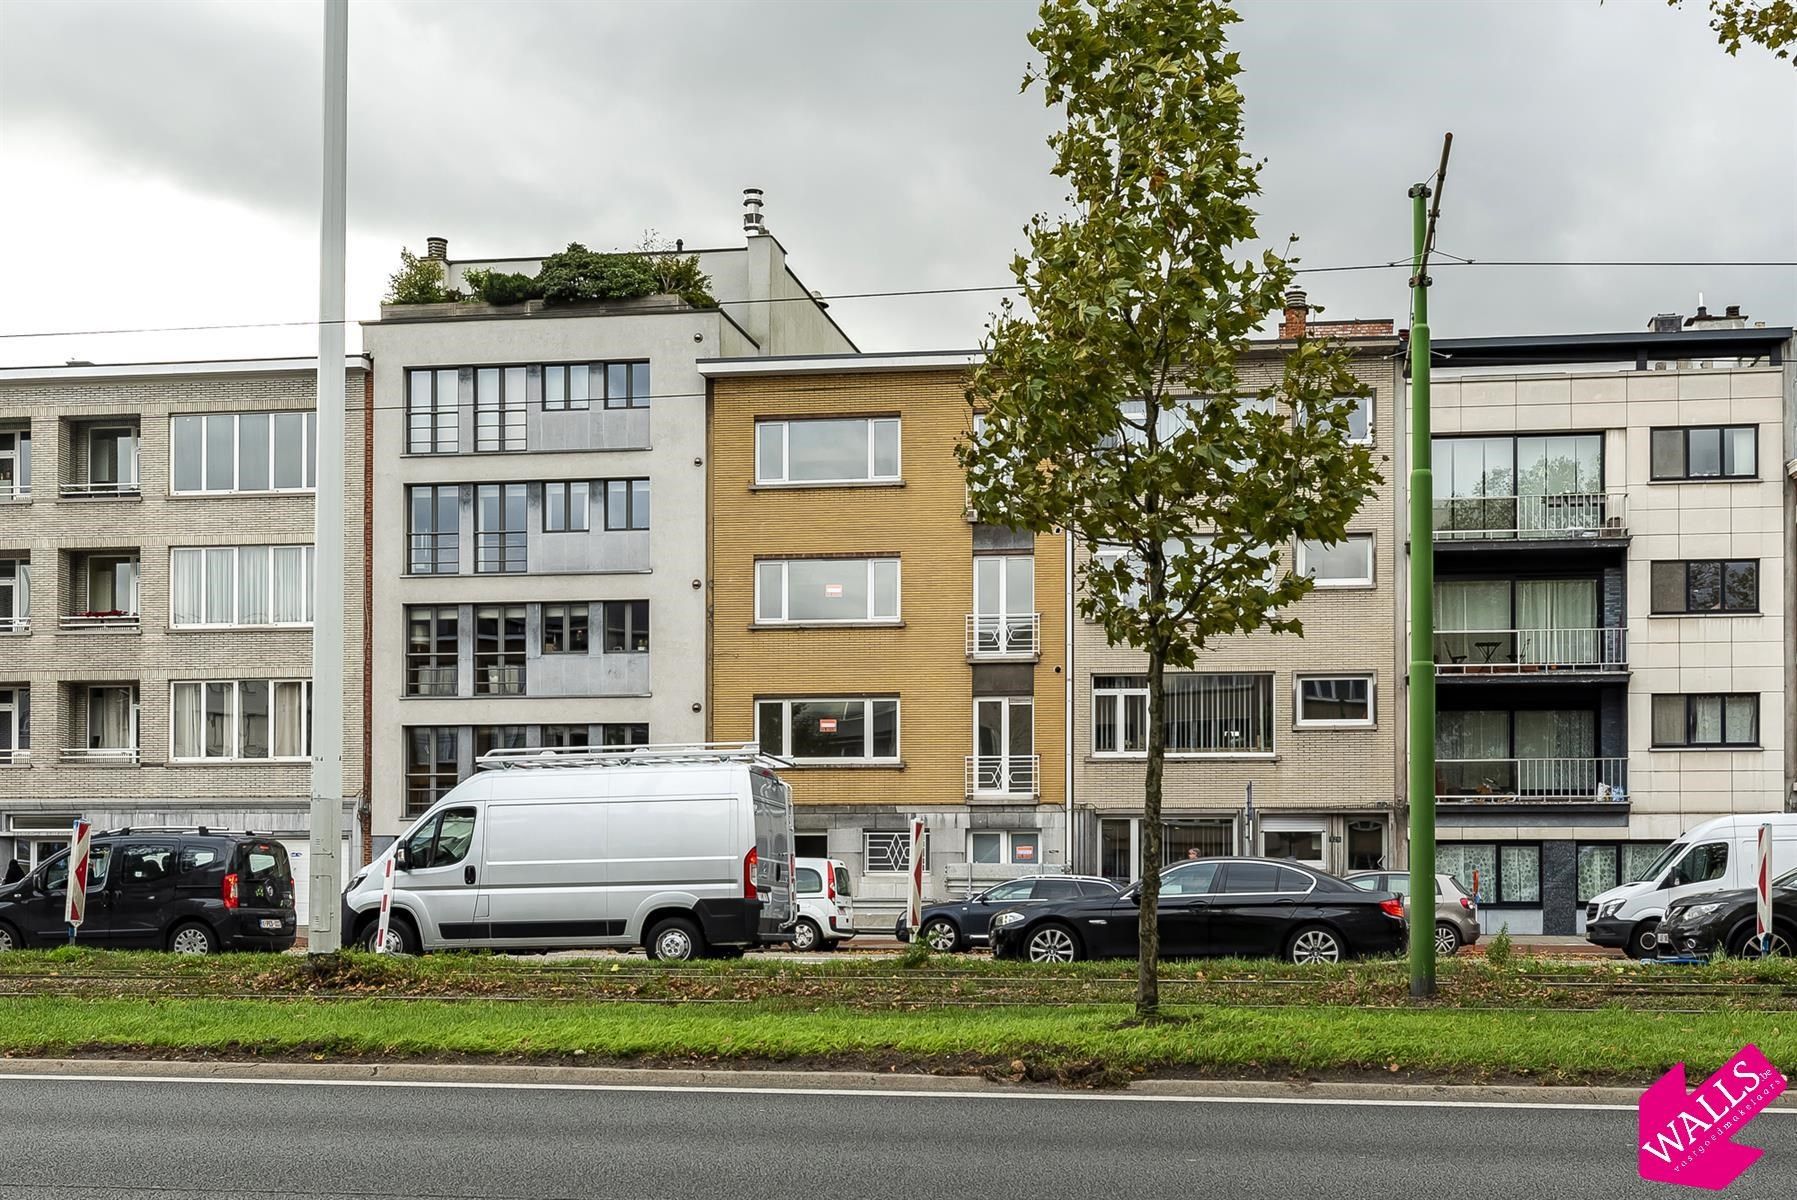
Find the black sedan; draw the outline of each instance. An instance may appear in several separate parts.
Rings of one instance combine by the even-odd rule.
[[[1161,951],[1165,957],[1232,956],[1279,956],[1294,962],[1335,962],[1347,957],[1396,953],[1404,948],[1407,928],[1400,900],[1388,893],[1364,891],[1340,879],[1287,862],[1245,858],[1213,858],[1179,863],[1161,873],[1158,911]],[[992,920],[993,956],[1044,962],[1137,956],[1140,887],[1133,887],[1116,897],[1063,902],[1003,912]]]
[[[1738,957],[1759,957],[1766,952],[1760,945],[1756,931],[1756,893],[1750,888],[1684,896],[1671,904],[1656,931],[1660,956],[1705,957],[1720,949]],[[1797,870],[1773,880],[1771,893],[1773,916],[1770,955],[1787,957],[1797,952]]]
[[[1102,878],[1061,875],[1025,876],[1000,883],[965,900],[933,904],[923,908],[918,938],[938,952],[962,951],[988,942],[990,920],[996,913],[1009,909],[1029,910],[1041,904],[1087,898],[1113,898],[1121,893],[1118,885]],[[906,914],[900,913],[894,933],[901,941],[908,941],[910,933]]]

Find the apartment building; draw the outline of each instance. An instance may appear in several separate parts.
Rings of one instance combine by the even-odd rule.
[[[970,522],[965,481],[953,449],[972,421],[964,390],[972,353],[706,359],[697,368],[710,382],[709,450],[711,653],[709,733],[716,740],[751,740],[790,759],[799,853],[835,857],[848,863],[862,912],[895,912],[905,894],[911,817],[927,821],[927,895],[955,895],[1005,878],[1065,866],[1065,541]]]
[[[1700,308],[1696,317],[1659,316],[1644,333],[1438,339],[1432,376],[1438,866],[1478,886],[1489,926],[1559,935],[1581,931],[1589,897],[1646,869],[1666,843],[1701,821],[1721,814],[1784,811],[1791,800],[1787,680],[1792,654],[1786,407],[1792,394],[1791,329],[1752,325],[1734,308],[1717,317]]]
[[[1167,754],[1163,797],[1163,857],[1168,862],[1196,853],[1252,853],[1293,859],[1334,873],[1402,862],[1401,763],[1404,709],[1397,685],[1404,667],[1397,622],[1401,608],[1394,497],[1398,341],[1391,320],[1315,321],[1304,292],[1292,291],[1278,338],[1257,344],[1241,368],[1243,383],[1256,388],[1277,380],[1286,354],[1301,337],[1340,339],[1352,351],[1354,376],[1371,391],[1353,417],[1351,435],[1372,447],[1383,479],[1351,524],[1346,542],[1338,546],[1300,545],[1284,548],[1279,561],[1316,577],[1316,589],[1296,606],[1305,635],[1232,635],[1213,642],[1193,670],[1166,673]],[[1145,782],[1147,689],[1145,656],[1132,648],[1110,645],[1101,626],[1075,617],[1072,625],[1074,867],[1122,880],[1139,876]]]
[[[65,844],[77,816],[100,828],[207,825],[272,833],[289,847],[304,921],[309,825],[316,397],[315,359],[264,359],[0,369],[0,856],[33,865]],[[363,798],[362,621],[364,452],[369,363],[349,358],[344,447],[347,485],[345,635],[350,648],[344,702],[345,829]]]
[[[699,357],[854,351],[854,345],[787,265],[785,252],[761,218],[759,192],[746,199],[743,246],[695,251],[720,307],[697,309],[670,295],[594,305],[384,305],[381,320],[364,324],[364,344],[373,359],[376,461],[372,489],[371,777],[376,846],[472,772],[476,756],[497,748],[698,742],[705,731],[706,488],[705,381],[694,368]],[[472,268],[535,274],[541,259],[451,259],[445,239],[427,243],[454,288]]]

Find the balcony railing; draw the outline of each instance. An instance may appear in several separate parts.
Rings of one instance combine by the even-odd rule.
[[[17,634],[29,634],[31,624],[29,616],[0,616],[0,635]]]
[[[62,630],[91,630],[136,631],[140,629],[141,617],[138,613],[115,612],[100,613],[91,612],[61,616],[59,623]]]
[[[1475,540],[1539,540],[1616,537],[1626,535],[1626,492],[1610,492],[1539,495],[1436,498],[1433,507],[1433,525],[1436,541]]]
[[[1627,759],[1623,757],[1473,759],[1438,759],[1436,764],[1437,800],[1446,803],[1623,803],[1626,798]]]
[[[29,501],[31,497],[30,487],[19,487],[9,483],[0,486],[0,503],[17,501],[22,502]]]
[[[61,484],[59,490],[61,498],[70,499],[102,499],[128,497],[135,498],[141,495],[140,483],[134,482],[71,482]]]
[[[29,765],[31,758],[31,752],[29,748],[0,748],[0,766],[15,765]]]
[[[1011,658],[1040,656],[1040,614],[970,614],[966,618],[966,651],[969,658]]]
[[[1038,790],[1039,755],[971,755],[966,758],[966,794],[970,796],[1035,796]]]
[[[1437,675],[1561,673],[1622,673],[1627,671],[1626,628],[1565,629],[1466,630],[1442,631],[1434,634],[1434,657]]]
[[[61,750],[61,761],[68,763],[110,765],[135,765],[139,760],[139,749],[135,747],[66,747]]]

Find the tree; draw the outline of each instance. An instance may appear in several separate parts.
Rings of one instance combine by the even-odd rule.
[[[1745,40],[1765,48],[1778,58],[1790,58],[1792,45],[1797,45],[1797,3],[1792,0],[1709,0],[1710,26],[1728,55],[1736,55]],[[1682,7],[1684,0],[1667,0],[1670,7]]]
[[[443,264],[437,260],[419,257],[402,247],[400,268],[390,278],[387,302],[397,304],[414,304],[437,303],[460,299],[460,294],[445,287]]]
[[[1291,607],[1311,585],[1280,564],[1277,550],[1300,538],[1335,543],[1378,479],[1371,454],[1347,440],[1352,397],[1365,395],[1340,347],[1302,339],[1255,385],[1243,370],[1250,338],[1281,305],[1294,269],[1274,252],[1234,260],[1231,249],[1254,238],[1259,164],[1243,154],[1240,67],[1224,36],[1238,16],[1219,0],[1045,0],[1031,42],[1042,57],[1023,80],[1065,113],[1066,126],[1048,139],[1075,215],[1034,218],[1026,230],[1030,250],[1012,263],[1029,315],[1006,302],[990,327],[966,396],[983,417],[957,447],[977,520],[1040,532],[1061,529],[1092,554],[1079,575],[1078,612],[1148,657],[1148,736],[1141,868],[1138,1015],[1158,1016],[1158,905],[1167,667],[1190,668],[1212,638],[1262,629],[1302,633]]]

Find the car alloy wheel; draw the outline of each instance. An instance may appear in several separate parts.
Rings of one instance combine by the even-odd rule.
[[[1444,922],[1437,924],[1435,931],[1435,948],[1438,955],[1448,957],[1455,956],[1460,946],[1460,938],[1458,932],[1453,925]]]
[[[1333,963],[1339,961],[1342,951],[1340,942],[1334,934],[1322,928],[1310,928],[1300,932],[1293,942],[1290,953],[1291,960],[1295,963]]]
[[[188,925],[177,931],[172,939],[170,947],[173,953],[187,955],[207,955],[213,952],[212,937],[203,929],[194,925]]]
[[[1792,953],[1792,946],[1783,935],[1773,931],[1769,948],[1763,950],[1760,940],[1756,934],[1749,934],[1743,944],[1740,953],[1742,957],[1749,958],[1774,957],[1790,957]]]
[[[808,920],[800,920],[795,927],[792,944],[794,951],[810,951],[816,949],[821,939],[820,931],[816,925]]]
[[[955,951],[959,941],[958,932],[952,924],[945,920],[937,919],[931,921],[924,926],[921,936],[923,941],[934,951],[946,953]]]
[[[1078,955],[1072,936],[1064,929],[1057,926],[1047,926],[1033,933],[1028,943],[1028,959],[1033,962],[1072,962]]]
[[[0,952],[8,952],[17,948],[10,930],[4,926],[0,926]]]

